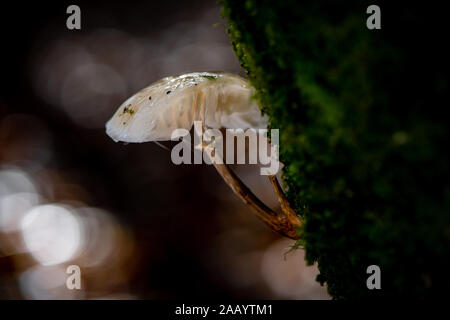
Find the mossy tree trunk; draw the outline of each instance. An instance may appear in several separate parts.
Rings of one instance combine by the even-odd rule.
[[[392,3],[379,2],[382,14],[382,30],[366,29],[366,9],[371,3],[362,1],[222,0],[224,16],[229,20],[229,32],[235,51],[255,88],[263,111],[269,115],[271,128],[280,128],[280,159],[285,164],[283,175],[290,202],[306,222],[300,232],[308,263],[318,262],[320,273],[317,280],[327,285],[330,294],[336,299],[399,296],[426,297],[437,294],[448,287],[450,278],[446,273],[450,270],[450,199],[448,118],[445,113],[444,102],[448,106],[449,83],[448,78],[450,51],[443,45],[447,40],[445,10],[430,4]],[[382,290],[368,290],[366,268],[373,264],[381,266]]]

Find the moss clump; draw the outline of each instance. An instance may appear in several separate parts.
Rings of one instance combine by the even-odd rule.
[[[448,119],[445,115],[442,101],[448,102],[448,50],[445,46],[445,9],[408,3],[378,3],[382,12],[382,30],[366,29],[366,8],[372,3],[361,1],[229,0],[223,2],[223,13],[229,22],[229,32],[234,49],[255,88],[263,111],[269,116],[271,128],[280,128],[280,158],[285,165],[283,175],[290,201],[305,221],[301,234],[309,263],[318,262],[320,273],[318,281],[326,283],[330,294],[337,299],[398,296],[425,297],[436,295],[449,286],[450,254],[450,199]],[[368,290],[366,286],[366,269],[371,263],[381,267],[382,290]]]
[[[123,114],[127,113],[131,115],[132,115],[136,112],[132,109],[131,108],[131,104],[128,104],[130,105],[124,107],[122,115]]]
[[[213,81],[217,80],[217,77],[212,75],[203,75],[201,76],[209,80]]]

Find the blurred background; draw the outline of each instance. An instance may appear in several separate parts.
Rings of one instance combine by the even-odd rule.
[[[3,77],[0,101],[0,299],[135,299],[198,298],[295,299],[329,299],[326,289],[314,281],[318,271],[316,266],[306,266],[302,249],[287,253],[295,241],[281,238],[258,220],[221,179],[213,167],[206,165],[173,165],[169,152],[152,143],[123,145],[112,141],[105,133],[104,125],[123,101],[142,88],[163,77],[193,71],[225,71],[243,75],[226,33],[226,24],[215,1],[188,1],[166,2],[146,1],[118,1],[113,4],[108,1],[76,1],[81,9],[81,30],[68,30],[66,9],[72,2],[5,5],[1,21]],[[234,170],[265,203],[276,210],[280,209],[270,184],[256,166],[233,166]],[[82,290],[66,289],[66,267],[73,264],[81,267]]]

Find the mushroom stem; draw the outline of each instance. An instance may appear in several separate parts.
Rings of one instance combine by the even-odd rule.
[[[282,210],[285,215],[287,219],[292,225],[296,227],[300,227],[302,223],[301,219],[299,217],[296,212],[290,205],[277,179],[276,175],[269,175],[268,177],[274,189],[280,203]]]
[[[292,239],[298,239],[296,228],[300,226],[301,222],[300,220],[293,210],[289,207],[291,211],[287,211],[285,205],[288,201],[282,196],[285,202],[282,202],[283,213],[280,214],[275,212],[264,204],[260,199],[256,197],[253,193],[239,178],[226,164],[219,164],[214,161],[212,161],[217,171],[228,185],[241,199],[245,203],[255,212],[255,214],[273,230],[282,235]],[[283,193],[278,183],[275,176],[275,182],[278,186],[279,189],[275,188],[278,198],[281,200],[279,192]],[[273,184],[272,180],[269,175],[269,178]]]
[[[229,167],[224,161],[217,161],[211,158],[211,161],[217,171],[223,179],[234,192],[245,204],[251,208],[256,215],[274,231],[284,236],[296,240],[300,238],[297,233],[297,229],[301,224],[301,220],[290,206],[282,191],[281,187],[278,183],[275,176],[268,176],[275,190],[282,207],[282,213],[277,213],[264,204],[241,180]],[[203,143],[200,147],[202,151],[207,146]],[[204,128],[202,123],[201,131],[202,133]],[[201,133],[193,131],[198,135]]]

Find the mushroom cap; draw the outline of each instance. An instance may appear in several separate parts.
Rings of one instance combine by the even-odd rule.
[[[267,128],[267,116],[263,116],[256,101],[253,98],[254,88],[243,78],[234,74],[210,72],[195,72],[176,76],[164,78],[143,89],[128,99],[121,105],[113,116],[106,124],[106,132],[114,141],[133,142],[162,141],[170,140],[173,131],[179,128],[190,130],[194,121],[199,120],[208,128],[230,128],[234,129]]]

